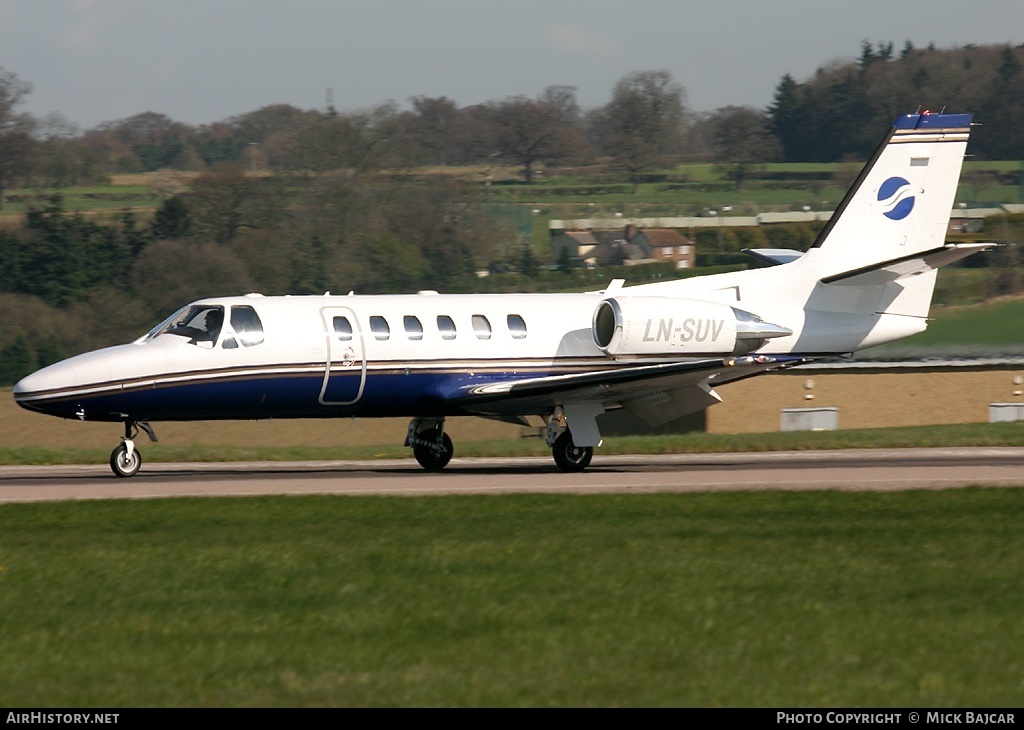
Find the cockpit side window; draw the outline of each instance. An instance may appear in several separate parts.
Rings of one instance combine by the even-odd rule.
[[[264,342],[264,332],[261,320],[254,308],[247,305],[238,305],[231,308],[230,324],[237,338],[245,348],[258,345]]]

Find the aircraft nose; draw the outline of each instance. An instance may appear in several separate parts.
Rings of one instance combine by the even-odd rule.
[[[41,369],[22,379],[14,386],[13,395],[17,403],[23,408],[66,418],[81,417],[81,410],[89,411],[89,405],[102,390],[109,387],[112,380],[113,366],[112,359],[117,360],[116,347],[101,350],[76,356]]]
[[[109,364],[103,356],[78,356],[49,366],[27,376],[16,383],[13,389],[13,396],[19,405],[30,410],[67,417],[69,397],[74,395],[77,389],[109,378]]]
[[[58,363],[42,369],[23,378],[14,385],[13,392],[15,398],[18,400],[48,391],[71,387],[77,384],[75,369],[66,363]]]
[[[78,378],[73,366],[63,363],[58,363],[42,369],[25,377],[16,383],[13,388],[13,396],[17,404],[29,410],[46,413],[52,412],[53,403],[50,398],[64,390],[78,385]]]

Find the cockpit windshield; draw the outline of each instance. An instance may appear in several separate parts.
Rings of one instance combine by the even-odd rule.
[[[224,318],[224,310],[223,306],[205,305],[191,305],[180,310],[155,328],[147,336],[147,340],[166,334],[176,335],[187,338],[194,344],[209,343],[206,347],[212,347],[216,342],[220,334]]]
[[[187,338],[189,343],[204,348],[213,348],[221,340],[221,348],[228,349],[258,345],[264,341],[263,326],[259,316],[253,307],[246,305],[231,306],[229,323],[225,325],[225,307],[218,305],[193,304],[183,308],[167,319],[148,333],[144,339],[149,340],[165,335],[174,335]]]

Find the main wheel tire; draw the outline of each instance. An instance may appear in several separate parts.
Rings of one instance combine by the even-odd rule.
[[[113,472],[117,477],[125,478],[133,476],[139,471],[142,463],[142,458],[140,452],[136,449],[132,450],[131,458],[128,457],[127,447],[122,443],[112,451],[110,459],[110,465]]]
[[[427,471],[442,471],[450,461],[453,455],[453,444],[447,433],[441,434],[441,440],[438,445],[438,433],[436,429],[430,429],[417,436],[417,439],[426,443],[417,443],[413,445],[413,453],[419,464]]]
[[[570,431],[564,431],[556,440],[552,448],[553,457],[558,467],[564,472],[578,472],[584,470],[591,462],[593,455],[593,447],[578,447],[573,443]]]

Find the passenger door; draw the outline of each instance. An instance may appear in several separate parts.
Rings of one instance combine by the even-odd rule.
[[[327,340],[327,361],[319,401],[322,405],[348,405],[357,402],[362,395],[366,377],[366,364],[363,337],[357,316],[354,311],[346,307],[322,307],[321,314]]]

